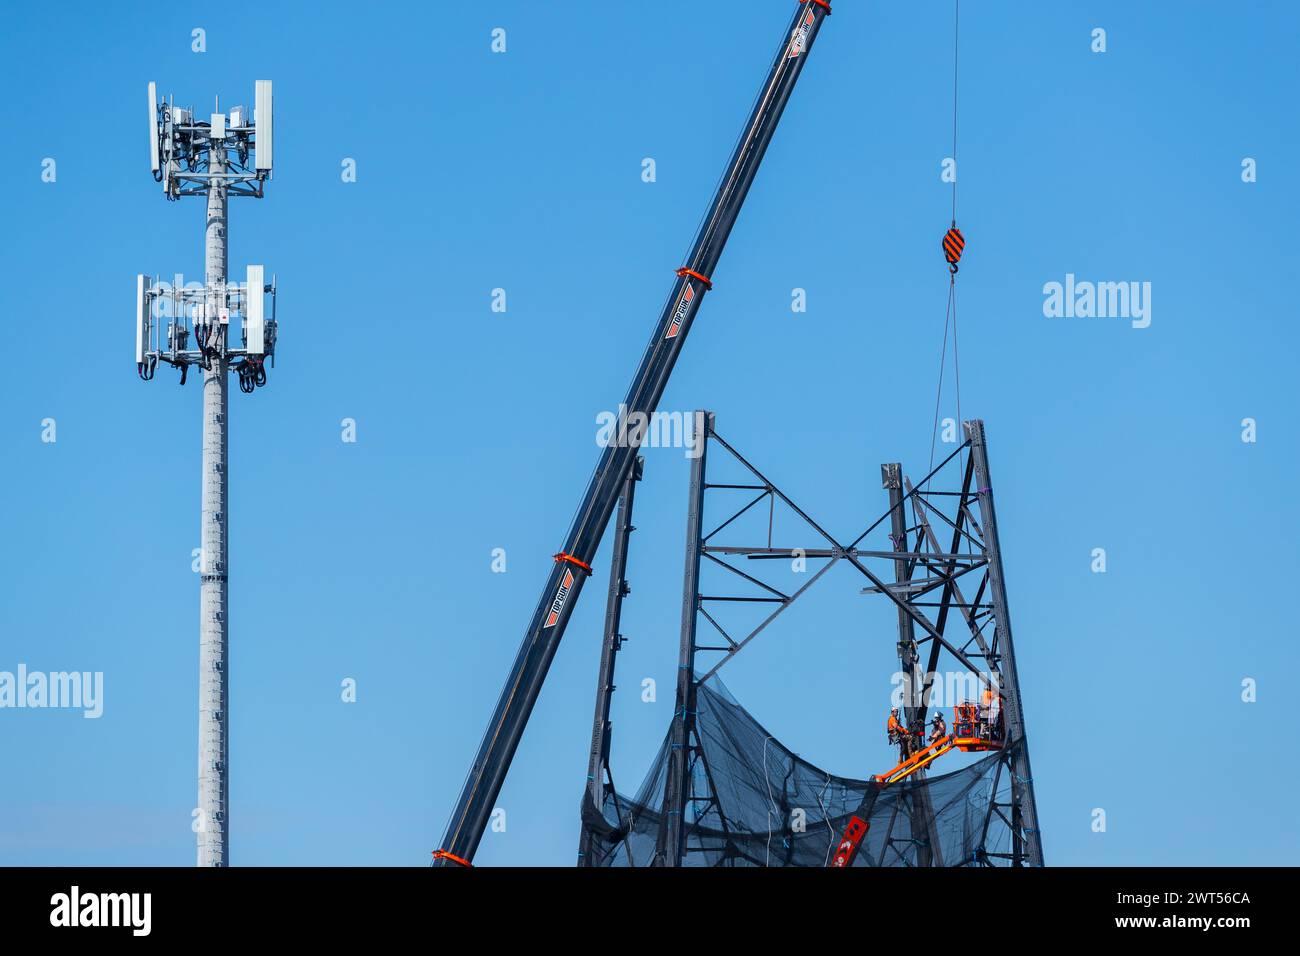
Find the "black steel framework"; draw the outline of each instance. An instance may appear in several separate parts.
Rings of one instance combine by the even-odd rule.
[[[625,482],[619,501],[610,568],[606,613],[598,678],[595,710],[585,798],[591,807],[602,807],[607,793],[613,798],[616,815],[621,819],[623,815],[610,767],[610,742],[612,731],[610,713],[617,656],[626,639],[621,632],[622,601],[631,591],[626,575],[630,535],[635,531],[632,520],[636,484],[643,478],[644,458],[639,456]],[[579,865],[595,865],[594,832],[584,823],[580,839]]]
[[[1016,667],[983,422],[964,422],[965,441],[914,485],[896,462],[882,465],[883,481],[890,508],[848,544],[839,542],[716,432],[712,413],[696,413],[706,430],[691,470],[679,670],[655,863],[675,867],[692,851],[717,851],[726,838],[727,812],[718,802],[711,772],[694,723],[698,690],[839,562],[847,563],[868,579],[863,594],[882,595],[896,607],[906,722],[922,728],[942,665],[959,664],[977,688],[992,687],[1002,694],[1006,734],[983,823],[985,837],[995,815],[1012,836],[1006,852],[981,845],[969,859],[942,860],[929,800],[914,779],[907,835],[896,839],[892,816],[876,865],[1042,865],[1043,859],[1020,689]],[[794,557],[824,562],[799,588],[782,591],[734,564],[736,559],[789,561]],[[778,501],[820,538],[819,547],[773,546],[771,513]],[[764,502],[769,505],[768,540],[762,545],[714,543],[717,536]],[[752,481],[710,484],[706,474],[711,448],[721,448],[752,477]],[[717,605],[768,604],[773,609],[744,633],[723,625]],[[753,491],[754,497],[737,509],[727,505],[712,531],[704,532],[707,492]],[[701,593],[701,561],[724,569],[736,579],[740,594]],[[889,548],[872,549],[862,546],[872,534],[888,533]],[[706,623],[711,643],[700,642],[700,621]],[[610,705],[607,695],[598,706],[598,724]],[[587,806],[584,816],[584,849],[589,837]],[[874,727],[878,715],[869,713],[866,726]],[[607,719],[602,746],[608,754]],[[1010,792],[1004,803],[997,797],[1004,789]],[[617,560],[626,562],[625,542]],[[1011,786],[1000,787],[1004,772]]]
[[[924,685],[924,672],[921,667],[913,620],[900,605],[898,609],[898,637],[897,650],[904,681],[904,724],[915,733],[924,734],[924,712],[913,689]],[[882,483],[889,496],[890,540],[898,554],[894,561],[894,581],[902,586],[910,584],[915,564],[903,556],[908,550],[906,509],[904,505],[902,463],[888,463],[881,466]],[[917,862],[921,866],[943,865],[940,842],[934,830],[934,814],[927,790],[919,789],[911,807],[910,840],[914,843]],[[918,783],[925,781],[927,771],[923,769],[915,775]],[[908,757],[907,749],[900,743],[899,750],[900,761]],[[917,841],[916,834],[926,835],[924,841]]]
[[[472,860],[547,673],[579,597],[585,578],[637,453],[640,438],[634,430],[632,441],[611,443],[604,448],[540,598],[451,817],[434,865],[462,865]],[[622,406],[628,415],[649,414],[656,409],[726,243],[783,112],[831,5],[825,0],[800,0],[773,60],[766,79],[685,263],[681,267]]]
[[[697,685],[694,679],[696,658],[701,559],[703,552],[703,518],[708,435],[712,430],[712,417],[697,414],[694,419],[704,427],[695,444],[700,453],[691,461],[681,632],[673,719],[671,728],[663,816],[656,848],[656,863],[667,866],[679,866],[687,840],[686,809],[691,808],[696,823],[717,807],[710,788],[708,794],[693,794],[689,782],[695,778],[697,763],[707,779],[712,777],[695,731]]]

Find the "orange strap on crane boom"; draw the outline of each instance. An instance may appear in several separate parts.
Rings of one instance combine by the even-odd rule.
[[[447,859],[465,868],[473,868],[471,863],[467,860],[448,851],[441,849],[433,851],[433,856],[434,860],[443,859]]]
[[[683,277],[687,276],[695,278],[702,282],[707,290],[712,290],[712,283],[710,279],[700,273],[686,267],[677,269],[676,274]]]
[[[800,3],[812,2],[826,9],[828,17],[832,12],[829,0],[799,0]]]
[[[589,576],[593,573],[592,566],[573,555],[561,552],[554,555],[554,560],[558,563],[570,563],[580,568]]]

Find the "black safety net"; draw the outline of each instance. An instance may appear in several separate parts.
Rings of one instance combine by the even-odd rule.
[[[911,778],[883,788],[870,781],[832,775],[802,759],[773,737],[715,679],[699,686],[694,734],[689,752],[683,866],[827,866],[853,813],[862,813],[871,825],[852,866],[919,866],[1005,865],[1011,855],[1011,831],[1005,816],[1011,786],[1006,751],[995,751],[954,772]],[[602,808],[584,798],[583,821],[591,856],[581,862],[594,866],[648,866],[657,863],[663,820],[663,804],[671,743],[667,737],[634,798],[607,790]]]

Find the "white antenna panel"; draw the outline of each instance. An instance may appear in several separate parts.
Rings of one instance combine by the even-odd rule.
[[[264,265],[248,265],[247,272],[245,314],[245,345],[249,355],[263,355],[265,350]]]
[[[151,345],[151,305],[148,293],[151,286],[151,281],[149,277],[142,274],[137,274],[137,306],[135,360],[137,364],[142,363]]]
[[[271,170],[273,159],[273,119],[272,80],[256,80],[255,85],[255,106],[253,115],[255,131],[254,166],[256,170]]]
[[[156,83],[151,81],[148,85],[149,105],[149,135],[151,166],[151,171],[157,173],[160,168],[158,119],[157,108]]]

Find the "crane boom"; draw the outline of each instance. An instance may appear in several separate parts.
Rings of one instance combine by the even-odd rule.
[[[612,442],[604,448],[550,574],[466,780],[434,862],[438,865],[467,865],[473,858],[544,680],[574,608],[621,489],[636,456],[640,430],[632,429],[630,442]],[[821,25],[830,12],[829,0],[801,0],[692,248],[687,262],[683,264],[623,403],[624,415],[654,413],[704,295],[711,287],[711,277],[769,143]]]

